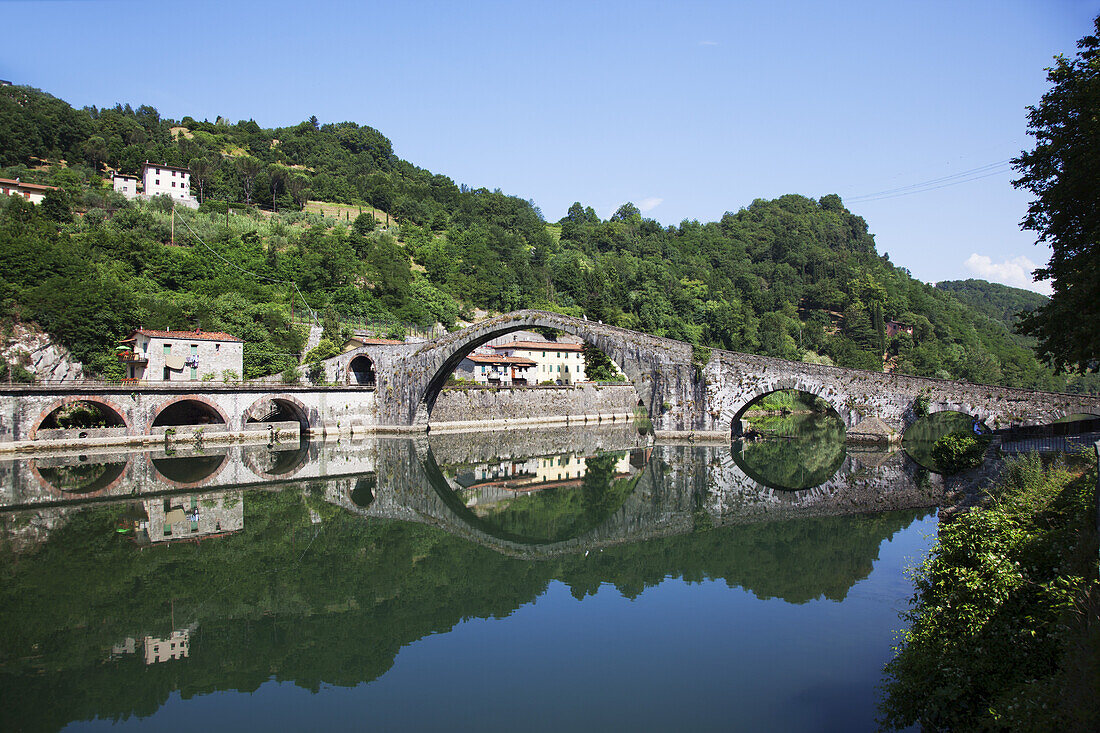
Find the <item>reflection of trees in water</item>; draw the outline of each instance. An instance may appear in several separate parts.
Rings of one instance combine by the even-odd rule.
[[[298,491],[246,492],[249,520],[239,533],[201,544],[179,543],[142,553],[113,531],[126,506],[94,507],[75,515],[36,552],[19,558],[0,552],[0,718],[8,729],[59,729],[72,720],[152,715],[175,691],[254,690],[274,676],[316,691],[321,684],[352,686],[385,674],[403,646],[433,633],[444,633],[466,618],[503,617],[542,594],[551,580],[560,579],[580,598],[608,582],[630,598],[670,577],[723,580],[760,596],[800,603],[823,596],[837,601],[870,572],[882,541],[910,524],[921,512],[795,520],[710,530],[540,561],[514,559],[424,524],[364,519],[331,507],[321,532],[310,523],[309,507]],[[198,624],[188,660],[146,667],[133,656],[105,663],[103,650],[136,633],[167,636],[174,624]],[[598,517],[616,505],[614,482],[594,477],[589,493],[573,492]],[[597,460],[594,476],[609,471]]]
[[[922,467],[933,470],[939,470],[931,456],[932,447],[939,438],[956,431],[972,431],[974,418],[967,414],[955,411],[943,411],[930,414],[914,422],[906,431],[903,437],[902,447],[909,456]]]
[[[42,478],[55,488],[61,491],[71,493],[91,493],[107,487],[119,477],[125,469],[126,462],[115,463],[87,463],[70,466],[38,467],[38,471]]]
[[[845,457],[845,428],[842,421],[834,414],[815,413],[755,418],[752,427],[762,432],[785,437],[767,438],[755,441],[736,441],[733,446],[734,456],[739,466],[751,477],[763,484],[775,488],[796,490],[814,487],[828,481],[839,469]]]

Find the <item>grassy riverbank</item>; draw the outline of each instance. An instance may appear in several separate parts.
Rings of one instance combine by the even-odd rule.
[[[886,693],[881,705],[883,727],[899,728],[918,723],[931,730],[1100,730],[1100,583],[1097,578],[1096,462],[1067,465],[1064,461],[1047,462],[1034,455],[1014,460],[993,487],[983,508],[965,513],[940,528],[939,543],[913,575],[916,591],[896,657],[887,666]]]

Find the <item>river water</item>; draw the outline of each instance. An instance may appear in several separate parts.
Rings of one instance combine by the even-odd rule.
[[[7,731],[124,729],[221,730],[872,730],[882,671],[912,591],[903,571],[924,556],[934,534],[938,483],[902,453],[852,452],[827,434],[806,443],[775,440],[729,446],[651,445],[627,426],[610,429],[535,431],[265,445],[46,456],[0,462],[0,728]]]

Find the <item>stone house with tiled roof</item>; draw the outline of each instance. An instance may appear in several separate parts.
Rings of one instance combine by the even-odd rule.
[[[526,358],[494,354],[472,353],[464,358],[454,372],[456,378],[469,380],[482,384],[497,386],[525,385],[533,383],[533,372],[536,362]]]
[[[243,340],[227,333],[196,331],[169,331],[145,329],[136,329],[121,342],[118,357],[126,369],[126,379],[166,382],[200,381],[203,375],[213,374],[220,382],[228,370],[239,379],[243,376]]]

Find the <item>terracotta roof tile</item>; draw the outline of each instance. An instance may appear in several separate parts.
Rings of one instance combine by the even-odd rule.
[[[188,340],[222,341],[235,342],[244,342],[239,338],[223,332],[191,331],[174,331],[143,329],[136,329],[131,332],[130,337],[137,335],[141,335],[149,337]]]
[[[491,347],[498,350],[511,349],[535,350],[539,351],[583,351],[583,344],[572,343],[568,342],[545,342],[523,341],[516,341]]]
[[[508,364],[524,366],[534,366],[537,362],[521,357],[513,357],[493,355],[469,354],[466,358],[477,363],[498,364]]]

